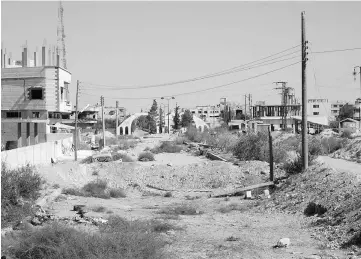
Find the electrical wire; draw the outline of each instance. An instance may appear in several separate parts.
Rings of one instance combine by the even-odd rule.
[[[361,47],[355,47],[357,48],[343,49],[333,50],[319,51],[311,52],[309,53],[316,54],[326,53],[335,52],[348,51],[357,50],[361,50]]]
[[[201,80],[218,76],[225,74],[228,74],[239,69],[243,68],[252,64],[257,65],[260,61],[265,60],[283,53],[296,48],[300,46],[301,45],[298,45],[293,47],[271,55],[264,58],[259,59],[255,61],[251,62],[241,65],[228,69],[219,72],[213,73],[207,75],[179,81],[171,82],[160,84],[149,85],[131,86],[121,87],[114,85],[108,85],[98,84],[82,81],[90,85],[108,87],[112,87],[120,89],[134,89],[139,88],[137,89],[165,86],[191,82]],[[288,56],[295,53],[300,51],[294,51],[296,52],[289,53],[274,59],[278,59],[285,56]],[[272,61],[270,60],[266,61],[263,62],[265,62]]]
[[[301,63],[301,61],[299,61],[276,69],[260,74],[244,79],[225,84],[200,90],[189,92],[177,94],[162,96],[165,97],[171,97],[180,96],[197,93],[221,88],[238,83],[244,82],[249,80],[252,79],[256,78],[284,69],[290,67],[299,63]],[[150,99],[154,99],[161,98],[161,96],[156,96],[158,97],[140,98],[142,97],[136,98],[123,98],[119,97],[119,98],[110,97],[106,97],[106,98],[113,99],[127,99],[131,100]],[[83,94],[91,96],[99,96],[86,93],[83,93]]]
[[[276,61],[251,67],[250,68],[246,68],[241,70],[229,72],[230,73],[231,73],[248,70],[253,69],[259,67],[265,66],[277,63],[290,60],[297,58],[299,58],[299,56],[296,56]],[[135,90],[147,88],[161,87],[163,86],[146,86],[148,87],[134,88],[120,88],[112,89],[106,88],[106,90],[120,91],[125,90]],[[98,88],[100,89],[85,87],[82,88],[86,90],[97,91],[102,91],[105,89],[103,88]],[[223,73],[222,75],[224,75]]]

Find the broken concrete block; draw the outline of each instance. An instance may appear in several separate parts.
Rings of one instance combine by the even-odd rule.
[[[172,165],[173,164],[169,163],[166,165],[171,167]]]
[[[271,197],[269,193],[269,190],[264,190],[264,194],[266,198],[270,198]]]
[[[252,195],[251,191],[246,191],[246,197],[244,198],[248,199],[252,199]]]
[[[288,238],[283,238],[278,241],[276,246],[281,248],[282,247],[289,247],[290,245],[290,239]]]
[[[42,224],[38,218],[36,217],[34,217],[31,221],[30,223],[35,226],[38,226]]]

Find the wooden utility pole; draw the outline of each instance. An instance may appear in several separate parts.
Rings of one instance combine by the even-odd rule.
[[[245,119],[246,121],[247,111],[247,95],[245,95],[245,109],[244,116],[245,114]]]
[[[76,104],[75,119],[75,132],[74,147],[74,151],[75,161],[77,161],[77,157],[78,141],[78,108],[79,90],[79,80],[77,80],[76,100]]]
[[[306,53],[307,45],[305,29],[305,18],[304,16],[305,12],[301,12],[301,31],[302,59],[302,152],[303,168],[304,170],[308,168],[308,150],[307,129],[307,93],[306,74],[307,52]]]
[[[273,183],[274,179],[273,162],[273,152],[272,141],[272,137],[270,127],[268,127],[269,139],[269,156],[270,172],[270,181],[272,181]]]
[[[104,98],[105,97],[101,96],[101,100],[102,112],[102,121],[103,135],[102,133],[103,137],[103,148],[104,148],[106,144],[105,137],[105,125],[104,110]]]
[[[252,118],[252,112],[251,108],[252,110],[251,105],[251,94],[249,94],[248,97],[249,108],[250,114],[250,118]]]
[[[120,102],[116,101],[116,128],[115,133],[117,137],[118,135],[118,109],[119,103]]]

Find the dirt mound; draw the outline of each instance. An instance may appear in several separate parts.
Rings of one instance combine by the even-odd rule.
[[[111,182],[115,183],[120,187],[126,188],[126,187],[136,183],[142,186],[149,184],[163,189],[183,191],[181,190],[204,189],[214,189],[219,188],[226,189],[230,189],[268,181],[269,177],[269,168],[268,163],[258,161],[242,162],[238,167],[229,163],[218,161],[204,161],[206,162],[196,164],[178,165],[150,164],[147,166],[137,163],[122,163],[118,164],[110,163],[105,163],[101,165],[102,169],[96,164],[89,165],[89,171],[95,170],[99,172],[99,177],[105,177]]]
[[[349,141],[349,143],[343,148],[338,150],[332,154],[330,156],[334,158],[341,158],[346,160],[353,161],[361,162],[361,138],[357,138]]]
[[[280,187],[274,192],[272,200],[265,202],[260,208],[271,210],[281,210],[296,213],[302,212],[309,216],[316,215],[308,218],[311,226],[315,228],[317,235],[324,237],[328,240],[328,247],[337,247],[350,245],[353,243],[361,247],[361,244],[354,241],[357,236],[361,234],[361,183],[355,174],[336,171],[317,164],[311,167],[304,173],[291,177]]]

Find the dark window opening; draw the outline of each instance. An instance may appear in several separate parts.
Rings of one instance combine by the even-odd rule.
[[[38,123],[34,123],[34,136],[35,138],[38,134]]]
[[[40,118],[40,112],[33,112],[32,114],[33,116],[31,117],[36,118]]]
[[[64,90],[64,88],[62,87],[60,88],[61,96],[61,100],[65,99],[64,98],[64,94],[63,96]]]
[[[30,90],[30,99],[43,99],[43,90],[38,88],[39,89],[34,89],[36,88]]]
[[[110,110],[109,115],[114,115],[115,113],[115,111],[111,111]]]
[[[319,112],[313,112],[313,115],[319,115]]]
[[[21,112],[7,112],[6,115],[7,118],[21,118]]]
[[[27,123],[27,138],[30,137],[30,123]]]

